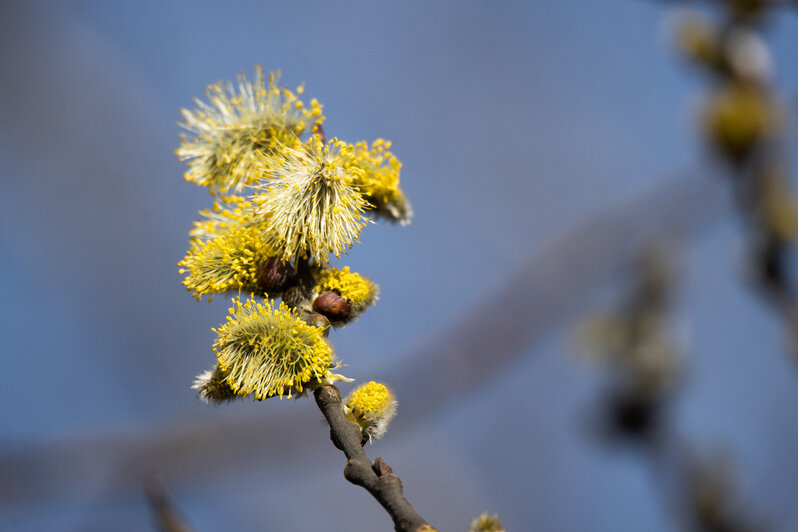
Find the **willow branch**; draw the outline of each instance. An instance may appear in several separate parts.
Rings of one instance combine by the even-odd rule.
[[[336,386],[320,386],[314,393],[316,402],[330,427],[332,440],[335,446],[343,452],[348,460],[344,470],[344,476],[350,483],[363,487],[379,502],[392,518],[396,532],[414,532],[422,530],[428,525],[425,520],[404,497],[401,481],[380,456],[372,463],[362,447],[361,442],[362,435],[360,429],[345,417],[340,393]]]
[[[462,396],[463,390],[475,390],[522,357],[554,331],[576,317],[599,288],[617,281],[644,244],[661,232],[685,239],[696,238],[708,227],[727,217],[729,205],[724,199],[725,183],[707,169],[669,180],[628,204],[614,206],[587,217],[521,263],[516,274],[505,278],[484,295],[484,308],[504,308],[508,310],[494,317],[481,310],[461,314],[458,321],[416,351],[400,358],[406,362],[385,368],[383,373],[391,375],[394,390],[403,398],[402,414],[393,424],[393,432],[408,431]],[[0,511],[10,507],[74,499],[76,481],[85,492],[91,487],[111,493],[121,493],[141,484],[143,471],[158,471],[185,485],[222,474],[217,456],[220,448],[237,458],[237,465],[289,459],[285,447],[269,435],[277,432],[294,434],[293,453],[306,444],[310,454],[314,443],[309,425],[298,422],[295,414],[273,412],[267,426],[248,415],[235,416],[223,415],[173,422],[143,430],[105,431],[72,439],[0,445],[0,475],[12,489],[0,490]],[[426,401],[417,400],[431,385],[437,390],[435,396]]]

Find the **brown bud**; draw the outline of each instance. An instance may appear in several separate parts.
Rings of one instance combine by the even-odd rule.
[[[384,476],[388,474],[392,474],[393,472],[391,467],[386,463],[382,457],[378,457],[373,463],[372,468],[379,477]]]
[[[349,301],[332,291],[321,293],[314,301],[312,307],[315,311],[325,316],[332,322],[338,322],[346,320],[349,316],[351,312],[351,305]]]
[[[310,302],[310,295],[303,289],[299,286],[292,286],[284,291],[282,294],[282,299],[285,304],[292,308],[302,308],[307,306]]]
[[[324,316],[316,312],[310,312],[304,309],[300,314],[300,318],[307,324],[311,326],[322,328],[324,337],[327,337],[329,333],[330,321]]]
[[[282,261],[276,257],[272,257],[262,262],[258,268],[257,277],[258,285],[260,289],[269,294],[282,292],[296,283],[296,273],[291,265]]]
[[[313,126],[312,133],[318,135],[320,139],[323,144],[326,143],[326,139],[324,130],[321,123],[318,123]]]

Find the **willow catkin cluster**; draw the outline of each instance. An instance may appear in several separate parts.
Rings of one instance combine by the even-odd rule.
[[[252,81],[241,75],[236,83],[216,83],[206,90],[207,100],[195,100],[196,108],[182,111],[184,133],[176,153],[188,165],[185,180],[206,188],[213,197],[212,207],[204,210],[190,232],[189,250],[179,264],[185,287],[198,299],[219,294],[235,295],[227,320],[214,330],[216,365],[198,376],[193,386],[205,402],[219,403],[240,397],[266,398],[300,396],[320,385],[348,379],[333,372],[338,363],[327,337],[330,328],[350,324],[377,300],[378,284],[346,267],[333,266],[330,259],[339,259],[356,243],[363,228],[375,218],[407,224],[413,212],[399,184],[401,164],[385,140],[351,143],[324,137],[322,106],[316,99],[303,102],[304,86],[292,90],[279,84],[279,73],[266,74],[257,66]],[[382,384],[383,395],[375,395],[375,382],[359,389],[348,413],[370,439],[383,434],[396,405],[392,393]],[[378,416],[374,410],[377,396],[385,399]]]

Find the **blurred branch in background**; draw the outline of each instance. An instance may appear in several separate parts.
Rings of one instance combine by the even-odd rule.
[[[709,4],[719,4],[723,6],[732,5],[739,9],[744,13],[750,11],[756,12],[767,6],[780,7],[787,7],[798,6],[798,0],[657,0],[658,2],[670,4],[692,5]]]
[[[429,419],[458,398],[489,381],[567,321],[573,319],[597,291],[615,279],[654,236],[666,233],[678,240],[694,237],[703,229],[722,218],[728,207],[720,181],[693,172],[686,176],[668,182],[628,205],[591,216],[524,263],[516,274],[486,293],[482,307],[463,315],[452,328],[443,331],[397,368],[385,368],[402,403],[403,414],[394,424],[394,430],[407,430]],[[174,485],[182,485],[252,469],[253,464],[278,463],[292,456],[304,454],[309,446],[320,445],[313,436],[315,426],[299,421],[305,417],[295,412],[268,416],[217,416],[212,420],[172,422],[168,426],[133,428],[92,436],[13,446],[7,444],[0,452],[0,478],[4,479],[0,494],[0,509],[50,503],[88,496],[74,487],[81,486],[87,491],[120,493],[135,490],[154,471]],[[215,459],[221,451],[231,459],[223,463]],[[282,444],[286,437],[293,442],[290,447]],[[280,440],[268,436],[281,433]]]
[[[712,88],[701,112],[705,139],[719,158],[746,225],[748,254],[754,284],[783,319],[795,349],[798,326],[798,293],[790,262],[798,229],[798,210],[787,165],[783,134],[785,109],[775,89],[773,67],[769,50],[759,32],[774,3],[766,0],[732,0],[722,3],[717,22],[696,14],[682,17],[677,23],[678,43],[683,54],[710,76]],[[588,352],[607,369],[611,379],[604,393],[601,434],[610,441],[626,441],[642,447],[668,504],[681,516],[682,528],[706,531],[749,532],[772,529],[772,525],[754,514],[737,499],[731,461],[695,451],[690,443],[680,437],[668,411],[683,368],[676,343],[668,332],[668,312],[675,277],[665,250],[652,247],[637,264],[627,296],[616,311],[597,314],[583,326],[581,337]]]
[[[599,433],[609,439],[626,438],[646,444],[651,444],[661,437],[661,431],[668,426],[664,421],[668,413],[668,403],[682,375],[683,365],[678,344],[669,332],[668,315],[673,297],[676,273],[672,247],[665,242],[653,240],[649,247],[642,250],[637,262],[630,267],[628,287],[625,296],[616,309],[597,313],[586,320],[578,329],[578,341],[587,358],[606,370],[608,382],[601,405]]]
[[[697,13],[682,16],[677,24],[677,41],[682,53],[707,76],[710,90],[701,112],[705,138],[727,170],[725,177],[737,197],[739,209],[745,224],[751,280],[762,296],[783,319],[794,354],[798,354],[798,286],[791,268],[795,241],[798,236],[798,205],[792,185],[784,134],[786,127],[787,106],[775,87],[775,68],[769,48],[761,35],[772,14],[771,8],[780,2],[764,0],[730,0],[722,4],[722,8],[713,21]]]
[[[672,248],[661,242],[652,241],[651,247],[643,251],[638,262],[630,273],[630,285],[625,298],[614,311],[602,312],[588,319],[579,330],[579,339],[585,353],[606,370],[608,383],[599,402],[599,435],[609,443],[630,443],[642,448],[667,505],[677,513],[682,523],[679,528],[705,531],[750,532],[771,529],[737,500],[730,461],[696,452],[691,445],[680,436],[671,418],[669,408],[684,371],[678,343],[669,330],[669,314],[675,290],[676,271]]]
[[[145,483],[144,490],[151,509],[156,527],[162,532],[193,532],[192,528],[186,524],[185,520],[174,504],[168,494],[164,485],[159,481],[153,478],[149,478]]]

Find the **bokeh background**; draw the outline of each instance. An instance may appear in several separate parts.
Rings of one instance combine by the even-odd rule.
[[[366,452],[384,456],[404,481],[406,494],[423,516],[443,530],[463,530],[480,511],[498,512],[509,531],[669,531],[683,528],[645,459],[628,449],[599,444],[589,426],[602,376],[575,356],[571,332],[576,319],[613,302],[624,286],[624,260],[662,225],[680,233],[684,253],[673,328],[683,341],[688,373],[672,409],[679,432],[701,449],[724,452],[736,467],[739,496],[781,530],[798,529],[794,498],[798,488],[798,374],[786,351],[781,324],[743,281],[741,229],[726,190],[710,166],[693,114],[706,83],[679,60],[668,37],[669,3],[629,0],[383,2],[34,2],[5,0],[0,5],[0,350],[0,530],[148,530],[152,525],[141,482],[153,474],[162,480],[195,530],[389,530],[389,518],[365,492],[342,479],[343,456],[330,445],[321,416],[311,401],[271,401],[207,407],[189,389],[193,376],[213,364],[211,328],[225,319],[227,298],[197,304],[181,285],[176,264],[185,252],[190,224],[210,200],[205,190],[183,181],[184,166],[176,160],[179,112],[209,85],[262,65],[324,103],[327,133],[349,141],[387,137],[404,166],[401,180],[417,212],[412,226],[371,225],[343,263],[381,283],[381,302],[356,323],[330,336],[351,377],[393,383],[401,401],[396,426]],[[782,10],[767,26],[780,88],[796,109],[798,22],[795,11]],[[469,332],[497,355],[474,375],[450,353],[425,380],[413,383],[414,369]],[[505,333],[479,335],[479,317],[508,317]],[[795,129],[789,129],[788,147],[795,154]]]

